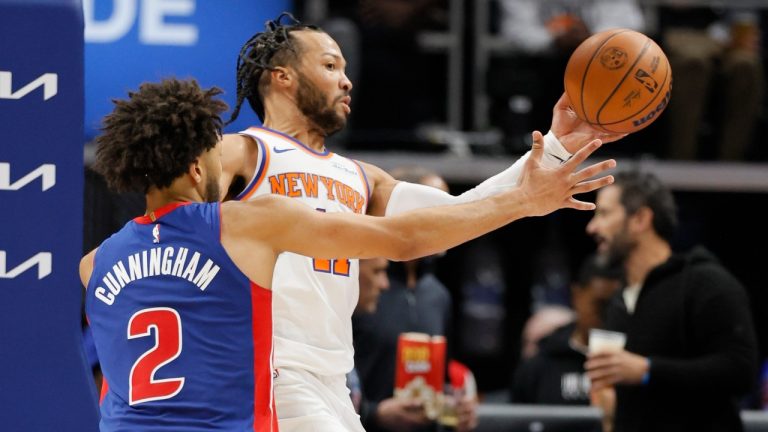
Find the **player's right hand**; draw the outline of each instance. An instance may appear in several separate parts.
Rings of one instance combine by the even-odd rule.
[[[536,130],[533,134],[533,145],[530,156],[525,165],[521,175],[519,185],[527,198],[527,204],[532,210],[531,216],[542,216],[563,208],[571,208],[579,210],[594,210],[595,204],[588,202],[580,201],[574,198],[575,195],[590,192],[613,183],[613,177],[609,175],[592,180],[590,179],[616,166],[615,160],[611,159],[594,164],[589,167],[576,171],[580,164],[602,145],[601,140],[593,140],[584,146],[574,154],[572,158],[557,168],[546,168],[541,163],[544,144],[542,134]]]
[[[622,133],[608,133],[596,128],[578,117],[573,110],[567,94],[563,94],[554,107],[552,122],[550,129],[562,144],[570,153],[574,153],[595,139],[599,139],[603,143],[607,143],[619,140],[628,134]]]

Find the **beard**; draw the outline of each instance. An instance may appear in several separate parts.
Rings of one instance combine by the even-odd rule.
[[[297,99],[297,104],[300,111],[318,127],[321,129],[325,136],[330,136],[343,128],[346,124],[346,117],[338,114],[334,108],[335,103],[328,105],[326,96],[309,80],[301,73],[298,78]]]
[[[217,178],[208,177],[206,182],[205,189],[205,195],[203,198],[206,202],[211,203],[220,201],[220,194],[219,179]]]
[[[636,246],[637,242],[630,238],[626,224],[621,231],[614,236],[603,258],[605,259],[605,264],[610,267],[623,266],[629,256]]]

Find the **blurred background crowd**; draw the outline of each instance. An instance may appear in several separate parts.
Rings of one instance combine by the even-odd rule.
[[[646,0],[296,0],[292,11],[299,20],[318,24],[337,40],[348,62],[347,73],[354,84],[352,114],[347,128],[332,138],[331,150],[387,168],[421,166],[417,174],[400,174],[417,183],[434,176],[456,195],[510,164],[529,147],[531,130],[548,130],[552,107],[563,92],[562,77],[569,55],[578,44],[595,32],[615,27],[633,28],[654,38],[668,54],[674,77],[671,104],[662,117],[648,128],[600,149],[601,154],[618,158],[621,168],[650,171],[672,190],[677,205],[678,231],[669,242],[673,250],[686,251],[699,244],[710,250],[744,287],[755,333],[758,366],[766,362],[765,374],[756,367],[737,403],[744,409],[768,409],[768,277],[761,267],[768,261],[768,235],[760,209],[768,203],[768,146],[764,145],[768,125],[764,87],[768,1]],[[593,214],[562,211],[547,217],[521,221],[434,258],[404,265],[378,264],[378,276],[389,274],[387,282],[378,281],[374,301],[396,309],[398,302],[437,302],[436,325],[423,330],[448,335],[450,356],[468,366],[475,376],[481,402],[590,405],[589,380],[583,377],[584,352],[573,347],[574,340],[584,345],[588,328],[603,327],[606,306],[625,288],[623,270],[596,264],[594,234],[585,230]],[[130,218],[144,211],[143,196],[109,194],[98,175],[86,171],[85,252],[90,250]],[[371,341],[370,313],[383,313],[374,307],[355,316],[356,327],[369,333],[362,340]],[[375,358],[367,357],[358,371],[362,376],[375,365]],[[407,295],[417,287],[430,293],[424,299]],[[387,409],[385,392],[369,396]],[[234,50],[231,64],[221,65],[234,78]],[[385,430],[410,430],[396,423]],[[362,348],[361,355],[376,355]]]

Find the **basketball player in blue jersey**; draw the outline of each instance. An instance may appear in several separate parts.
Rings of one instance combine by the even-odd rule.
[[[336,211],[323,214],[298,201],[269,194],[243,202],[218,203],[221,171],[221,113],[227,106],[216,98],[220,89],[202,90],[195,81],[166,80],[158,84],[144,84],[126,100],[117,100],[115,110],[105,118],[103,132],[98,138],[96,169],[115,191],[143,191],[146,195],[146,215],[135,218],[81,260],[80,275],[86,290],[86,310],[105,381],[101,404],[101,431],[277,431],[273,393],[273,374],[283,373],[273,367],[272,302],[273,271],[279,255],[285,251],[329,260],[336,257],[412,259],[452,247],[519,218],[546,214],[560,208],[592,209],[594,205],[573,199],[574,194],[589,192],[613,182],[611,176],[588,180],[616,164],[610,160],[576,172],[577,165],[601,145],[599,139],[583,149],[567,164],[555,171],[538,166],[544,150],[541,134],[535,135],[537,148],[524,171],[521,185],[499,195],[469,204],[419,210],[392,217],[379,218]],[[323,326],[324,313],[308,317]],[[336,384],[317,377],[322,386]],[[301,276],[305,269],[290,270]]]
[[[230,122],[236,118],[243,102],[247,100],[264,124],[224,138],[222,189],[242,201],[271,194],[288,196],[322,212],[358,213],[379,216],[400,214],[411,209],[475,201],[515,187],[530,155],[526,155],[508,169],[462,195],[455,197],[433,188],[396,181],[379,168],[332,153],[325,146],[325,138],[343,128],[350,113],[352,83],[345,76],[345,60],[336,42],[319,28],[294,22],[283,24],[284,15],[268,23],[266,30],[253,36],[240,51],[237,72],[237,103]],[[281,429],[285,431],[325,431],[360,430],[360,424],[346,393],[345,376],[353,367],[351,318],[358,296],[358,262],[341,254],[329,260],[314,255],[285,253],[278,258],[274,278],[275,364],[280,372],[274,389]],[[601,134],[576,118],[568,108],[568,99],[564,96],[555,107],[551,132],[541,139],[543,147],[542,165],[555,170],[596,137],[610,142],[622,136]],[[530,195],[531,203],[540,198]]]

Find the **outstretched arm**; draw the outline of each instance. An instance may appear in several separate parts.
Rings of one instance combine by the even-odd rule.
[[[609,176],[594,180],[588,180],[614,166],[615,162],[611,160],[596,164],[577,172],[577,166],[601,145],[600,141],[595,141],[578,152],[573,158],[558,169],[543,168],[540,164],[543,153],[543,137],[537,131],[534,135],[534,147],[521,177],[520,185],[502,193],[480,201],[452,206],[423,209],[385,218],[339,213],[324,214],[289,199],[275,196],[265,196],[247,203],[224,203],[223,208],[223,223],[222,240],[225,244],[254,242],[269,245],[275,253],[289,251],[318,258],[352,257],[357,258],[383,257],[395,260],[408,260],[432,254],[458,245],[523,217],[544,215],[561,208],[592,210],[593,204],[574,200],[573,195],[589,192],[611,183],[613,178]],[[253,246],[244,246],[247,251]]]
[[[507,169],[483,182],[474,188],[458,196],[454,196],[430,187],[397,181],[381,169],[369,164],[363,164],[365,171],[372,184],[373,195],[369,206],[368,214],[380,216],[397,214],[418,208],[465,203],[482,199],[499,193],[516,186],[526,162],[532,153],[528,152]],[[603,142],[611,142],[622,138],[626,134],[605,134],[578,118],[570,107],[570,101],[564,93],[553,109],[553,118],[550,131],[544,138],[541,164],[548,168],[557,168],[570,159],[572,155],[594,139],[599,139]]]

